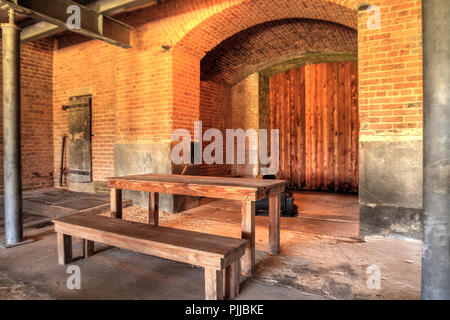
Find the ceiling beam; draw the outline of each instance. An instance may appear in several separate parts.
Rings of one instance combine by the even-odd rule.
[[[119,13],[124,11],[128,9],[144,5],[152,5],[161,2],[157,0],[98,0],[85,6],[101,14],[106,15],[111,15]],[[48,37],[63,31],[68,28],[62,28],[56,25],[49,23],[45,21],[42,21],[27,27],[23,28],[21,35],[21,41],[24,42],[33,41]]]
[[[25,14],[37,20],[41,20],[56,26],[64,30],[68,30],[67,20],[71,14],[67,14],[67,8],[72,5],[77,5],[80,9],[80,20],[81,24],[79,29],[71,29],[71,31],[81,34],[90,38],[98,39],[123,48],[130,48],[130,32],[132,28],[127,25],[80,4],[70,0],[54,0],[50,1],[34,0],[0,0],[3,3],[16,10],[17,12]]]
[[[153,5],[163,1],[155,0],[99,0],[87,5],[91,9],[103,14],[110,15],[117,14],[124,11],[128,9],[139,7],[145,5]]]

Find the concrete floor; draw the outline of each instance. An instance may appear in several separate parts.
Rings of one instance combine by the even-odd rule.
[[[322,235],[317,233],[324,215],[321,210],[313,210],[314,206],[300,207],[300,218],[282,218],[281,255],[273,257],[267,254],[267,217],[256,216],[257,273],[252,279],[243,279],[240,299],[398,299],[420,299],[421,242],[379,238],[372,238],[365,242],[355,240],[345,227],[335,235]],[[73,262],[81,269],[81,290],[68,290],[66,283],[69,276],[66,272],[68,266],[58,266],[56,259],[56,235],[48,228],[33,230],[34,243],[8,250],[0,250],[0,299],[203,299],[204,282],[202,269],[183,264],[151,257],[115,248],[95,247],[99,252],[92,257]],[[201,207],[176,215],[161,214],[161,225],[235,237],[240,237],[240,219],[235,215],[239,208],[239,202],[228,202],[208,200]],[[331,222],[336,221],[335,226],[354,224],[354,216],[337,212],[330,206],[327,214]],[[369,289],[366,282],[368,278],[367,270],[368,266],[376,266],[380,271],[381,289]],[[132,206],[124,210],[124,219],[146,222],[146,211]],[[292,227],[302,224],[296,220],[313,222],[317,228],[312,232],[304,232]],[[82,254],[79,241],[75,247],[75,255]],[[309,198],[316,206],[326,205],[324,200],[321,205],[317,199]],[[308,204],[308,196],[301,195],[303,204]],[[328,198],[329,203],[337,203]]]
[[[320,192],[296,192],[294,195],[294,203],[298,209],[298,217],[290,224],[287,223],[289,230],[312,234],[327,235],[346,238],[358,238],[359,234],[359,200],[357,195],[328,193]]]
[[[66,273],[68,266],[61,266],[57,264],[55,247],[56,241],[56,235],[51,232],[45,232],[37,236],[37,241],[31,244],[7,250],[0,250],[0,299],[89,299],[161,299],[165,300],[204,299],[204,286],[203,269],[184,264],[156,258],[115,248],[107,248],[101,245],[96,248],[98,252],[92,258],[75,261],[72,265],[80,266],[81,278],[81,290],[69,290],[66,283],[70,275]],[[285,288],[257,280],[247,281],[243,278],[241,293],[238,299],[279,299],[288,300],[325,299],[322,296]],[[74,256],[81,255],[81,241],[75,241],[74,246]]]
[[[29,229],[38,228],[47,224],[54,218],[73,214],[80,211],[93,210],[98,210],[95,212],[101,212],[108,210],[109,202],[109,196],[105,195],[93,194],[76,192],[53,188],[42,189],[23,192],[23,212],[24,228]],[[3,197],[0,197],[0,236],[4,235],[4,216]]]
[[[25,232],[32,232],[48,225],[52,225],[51,220],[55,218],[70,215],[81,212],[92,213],[102,213],[109,209],[110,205],[109,203],[110,199],[109,195],[96,194],[77,192],[54,188],[43,188],[45,189],[32,190],[23,192],[23,216]],[[0,240],[4,235],[4,218],[3,195],[0,198]],[[131,201],[125,201],[124,206],[131,206]]]

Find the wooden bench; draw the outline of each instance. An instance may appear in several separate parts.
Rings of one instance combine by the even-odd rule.
[[[59,264],[67,264],[72,262],[72,236],[83,239],[83,257],[90,257],[94,251],[94,241],[116,247],[166,259],[204,267],[205,277],[205,299],[214,300],[226,298],[234,298],[239,294],[240,266],[240,259],[244,254],[249,241],[213,235],[139,223],[102,216],[86,214],[78,214],[53,220],[57,234],[58,260]]]

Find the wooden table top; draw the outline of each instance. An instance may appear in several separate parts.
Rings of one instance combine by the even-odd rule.
[[[160,174],[144,174],[119,177],[112,177],[106,178],[108,182],[108,186],[112,188],[137,191],[154,192],[172,194],[196,196],[237,200],[248,200],[255,201],[266,198],[271,194],[277,194],[285,191],[286,181],[282,180],[266,180],[254,178],[236,178],[224,177],[176,175]]]

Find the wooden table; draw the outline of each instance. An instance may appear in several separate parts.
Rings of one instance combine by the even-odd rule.
[[[149,222],[158,225],[159,210],[158,205],[159,193],[236,200],[242,201],[242,222],[241,226],[243,239],[249,240],[250,245],[242,259],[242,270],[245,275],[250,276],[254,274],[255,266],[255,202],[269,197],[269,254],[278,255],[280,248],[280,195],[285,189],[286,182],[282,180],[267,180],[252,178],[237,178],[202,176],[189,176],[154,174],[139,175],[107,178],[108,184],[111,189],[111,217],[122,218],[122,190],[142,191],[149,193]]]

